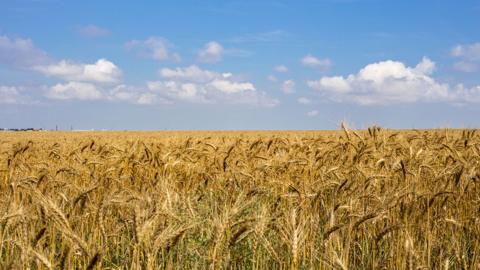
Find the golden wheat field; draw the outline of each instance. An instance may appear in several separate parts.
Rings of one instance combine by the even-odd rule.
[[[327,132],[318,131],[210,132],[0,132],[0,268],[5,269],[480,269],[480,134],[472,130],[427,130],[393,131],[372,127],[364,131],[343,130]]]

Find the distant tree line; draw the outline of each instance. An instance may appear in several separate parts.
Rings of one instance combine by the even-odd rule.
[[[0,131],[43,131],[43,129],[41,128],[0,128]]]

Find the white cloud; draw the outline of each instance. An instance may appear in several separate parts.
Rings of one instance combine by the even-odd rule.
[[[474,61],[480,61],[480,42],[471,44],[463,45],[458,45],[454,47],[451,51],[451,55],[455,57],[462,57],[467,60]]]
[[[243,83],[216,79],[211,82],[204,84],[188,82],[170,81],[152,81],[147,83],[148,88],[154,92],[165,95],[167,98],[193,102],[198,103],[214,103],[229,100],[228,96],[235,96],[240,97],[247,92],[255,93],[256,89],[250,82]]]
[[[208,85],[220,91],[228,93],[232,93],[244,91],[255,90],[255,87],[250,83],[243,83],[232,81],[234,75],[230,73],[221,73],[213,71],[207,70],[202,69],[195,65],[190,66],[185,68],[179,68],[173,69],[165,68],[161,69],[159,73],[163,78],[174,81],[189,82],[199,83],[203,84],[208,83]]]
[[[149,88],[153,93],[157,93],[169,99],[188,101],[200,103],[204,103],[207,101],[204,96],[206,93],[205,89],[200,89],[198,85],[194,83],[171,81],[151,81],[147,83],[148,90]]]
[[[333,91],[339,93],[345,93],[350,91],[351,87],[349,83],[343,77],[337,76],[333,76],[335,77],[322,77],[320,80],[316,81],[308,81],[307,84],[310,87],[314,89],[320,90],[324,89],[325,90]]]
[[[424,58],[417,66],[413,68],[405,66],[403,63],[394,61],[386,61],[368,65],[362,69],[355,75],[350,75],[345,78],[341,76],[329,77],[324,77],[317,81],[312,81],[306,82],[310,87],[328,95],[331,99],[339,101],[349,101],[365,105],[399,103],[406,103],[420,101],[427,101],[444,100],[448,98],[448,85],[437,83],[434,79],[428,76],[433,72],[435,65],[430,59]]]
[[[463,45],[458,45],[451,49],[451,55],[454,57],[462,59],[462,60],[454,63],[453,68],[459,71],[466,72],[473,72],[477,70],[477,66],[480,61],[480,42],[476,43]]]
[[[138,93],[136,88],[125,85],[122,84],[115,87],[109,92],[109,99],[115,101],[131,101],[136,99],[140,94]]]
[[[429,59],[424,57],[420,63],[414,67],[408,67],[404,64],[400,62],[391,60],[370,64],[360,70],[357,74],[353,74],[346,76],[323,77],[319,80],[307,82],[308,86],[318,91],[331,100],[339,102],[348,102],[357,103],[363,105],[371,105],[382,104],[422,102],[451,102],[462,103],[480,99],[475,97],[479,92],[478,87],[469,89],[458,86],[453,90],[448,84],[440,83],[430,76],[435,68],[435,63]]]
[[[125,46],[128,50],[133,50],[137,52],[140,56],[160,61],[168,60],[172,60],[176,62],[181,61],[181,56],[177,53],[171,53],[170,50],[173,46],[169,41],[163,38],[159,37],[151,37],[145,40],[133,40],[126,43]]]
[[[287,80],[282,83],[282,91],[286,94],[290,94],[295,92],[295,85],[296,85],[294,81],[292,80]]]
[[[169,100],[174,100],[185,101],[195,103],[225,103],[232,104],[236,103],[260,105],[263,106],[274,106],[278,104],[278,100],[268,98],[266,94],[258,91],[253,83],[238,80],[236,76],[230,73],[221,73],[202,69],[194,65],[184,68],[169,69],[165,68],[160,70],[160,75],[166,80],[158,81],[151,81],[147,83],[147,87],[154,93]]]
[[[128,85],[121,84],[115,87],[108,92],[108,96],[103,96],[111,101],[127,102],[142,105],[165,104],[170,104],[171,102],[153,93],[146,87],[139,87]]]
[[[320,113],[319,112],[318,110],[314,110],[307,112],[307,116],[312,117],[316,116]]]
[[[204,46],[198,53],[198,61],[205,63],[209,63],[218,62],[222,59],[224,53],[224,49],[221,44],[215,41],[211,41],[204,45]]]
[[[38,66],[34,69],[48,76],[54,76],[70,81],[80,81],[102,83],[113,83],[118,82],[121,76],[121,70],[113,63],[105,59],[99,59],[95,64],[79,64],[73,63],[63,60],[55,64],[44,66]]]
[[[288,68],[284,65],[278,65],[274,67],[274,69],[275,71],[280,73],[284,73],[288,72]]]
[[[184,68],[166,69],[160,70],[160,74],[164,80],[146,82],[146,86],[142,87],[122,84],[114,86],[96,83],[72,81],[62,84],[57,84],[49,88],[45,95],[49,98],[63,100],[75,99],[80,100],[106,100],[114,102],[126,102],[143,105],[160,104],[170,104],[176,101],[195,103],[248,104],[262,106],[274,106],[278,104],[278,100],[269,98],[264,92],[257,91],[257,90],[252,82],[238,80],[236,76],[228,72],[224,73],[200,69],[197,65]]]
[[[417,74],[430,75],[434,72],[436,68],[436,64],[430,59],[426,57],[423,57],[421,62],[417,64],[413,71],[417,73]]]
[[[322,71],[326,71],[331,68],[332,64],[331,60],[327,58],[325,59],[320,59],[314,56],[309,54],[302,58],[301,61],[302,65],[303,65],[310,68],[318,69]]]
[[[0,36],[0,64],[6,64],[14,67],[38,71],[48,76],[58,77],[70,81],[81,81],[103,83],[113,83],[118,81],[121,75],[121,70],[113,63],[105,59],[99,59],[95,64],[82,64],[76,63],[66,60],[62,60],[56,63],[43,51],[35,47],[30,39],[11,39],[5,36]]]
[[[162,68],[158,73],[164,78],[172,80],[191,81],[200,83],[204,83],[210,81],[214,79],[223,77],[223,75],[217,72],[202,69],[195,65],[190,66],[185,68],[178,68],[174,69],[166,68]]]
[[[73,81],[63,84],[57,84],[49,88],[45,95],[47,98],[61,100],[81,100],[85,101],[92,100],[103,100],[115,102],[124,102],[145,105],[149,104],[166,103],[163,99],[157,97],[154,93],[150,93],[148,89],[129,85],[121,84],[114,87],[108,90],[92,83],[78,82]]]
[[[231,93],[237,93],[247,91],[256,91],[256,90],[253,84],[249,82],[242,83],[240,82],[235,82],[227,80],[225,80],[215,79],[215,80],[209,83],[208,86],[210,86],[217,90],[221,91],[221,92],[230,94]]]
[[[21,94],[19,87],[11,86],[0,86],[0,104],[28,104],[32,102],[30,97],[25,96]]]
[[[110,32],[108,29],[102,28],[98,26],[90,24],[91,25],[82,26],[78,27],[77,32],[78,30],[78,33],[86,37],[94,38],[98,37],[102,37],[106,36],[110,34]]]
[[[12,39],[6,36],[0,36],[0,64],[3,64],[17,68],[29,69],[33,66],[48,63],[50,60],[47,53],[35,47],[33,43],[30,39],[24,39],[18,38]]]
[[[455,87],[454,86],[453,92],[457,102],[462,103],[480,103],[480,85],[478,86],[473,87],[469,88],[464,87],[464,85],[460,84]]]
[[[94,84],[81,82],[69,82],[64,84],[57,84],[51,87],[46,94],[47,97],[52,99],[67,100],[73,99],[84,100],[95,100],[102,99],[104,96],[97,88]]]
[[[297,102],[301,104],[308,105],[306,104],[311,104],[311,100],[305,97],[301,97],[297,99]]]

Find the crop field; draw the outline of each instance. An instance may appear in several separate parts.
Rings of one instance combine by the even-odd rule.
[[[0,269],[480,269],[480,134],[474,130],[414,130],[404,131],[386,130],[376,127],[356,131],[345,128],[337,131],[128,132],[0,132]]]

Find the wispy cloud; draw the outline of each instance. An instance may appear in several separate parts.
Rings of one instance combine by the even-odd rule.
[[[480,63],[480,42],[476,42],[478,43],[458,45],[451,49],[451,56],[462,60],[455,62],[453,66],[456,70],[464,72],[475,72],[477,69],[478,63]]]
[[[131,40],[125,44],[125,49],[136,52],[139,56],[152,59],[159,61],[171,60],[176,62],[180,62],[181,58],[179,54],[171,51],[172,48],[174,47],[173,44],[166,39],[161,37],[150,37],[144,40]]]
[[[267,78],[268,81],[272,82],[276,82],[279,80],[273,75],[268,75]]]
[[[33,103],[32,99],[29,97],[21,93],[22,92],[22,88],[21,87],[13,86],[8,86],[0,85],[0,104],[29,104]]]
[[[42,50],[36,47],[30,39],[14,38],[10,38],[6,36],[0,36],[0,64],[2,64],[16,68],[27,69],[31,68],[33,66],[47,63],[51,61],[50,57]]]
[[[451,55],[455,57],[462,57],[469,60],[474,61],[480,61],[480,42],[476,43],[463,45],[458,45],[451,49]]]
[[[453,64],[453,68],[456,70],[463,72],[470,73],[477,71],[477,65],[474,63],[467,61],[458,61]]]
[[[77,32],[83,36],[87,37],[92,38],[102,37],[110,35],[111,32],[108,29],[104,28],[91,24],[89,25],[81,26],[77,27]]]
[[[278,65],[274,67],[274,70],[279,73],[287,73],[289,71],[287,67],[284,65]]]

